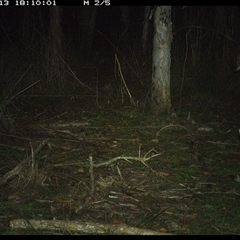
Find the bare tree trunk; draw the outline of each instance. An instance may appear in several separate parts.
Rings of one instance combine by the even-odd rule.
[[[147,41],[149,33],[150,17],[151,6],[145,6],[144,13],[144,21],[143,32],[142,39],[143,53],[145,56],[146,52],[146,49]]]
[[[33,19],[31,19],[31,12],[30,8],[26,7],[25,9],[24,7],[24,11],[22,23],[22,41],[25,45],[25,43],[29,45],[30,44],[32,44],[32,37],[33,33],[30,34],[31,30],[30,32],[30,26],[31,24]]]
[[[83,19],[82,17],[83,25],[83,26],[81,34],[81,40],[82,38],[81,45],[81,49],[80,47],[81,54],[88,58],[89,57],[92,46],[93,35],[96,22],[96,18],[97,8],[95,7],[89,6],[91,7],[85,7],[82,9]]]
[[[122,17],[122,24],[123,22],[122,27],[123,25],[122,30],[122,35],[124,32],[127,37],[128,35],[128,28],[130,24],[130,11],[129,6],[121,6],[120,9],[121,9]]]
[[[155,114],[169,114],[171,109],[170,88],[170,77],[171,55],[170,55],[172,36],[171,8],[171,6],[159,6],[155,8],[154,19],[154,28],[153,51],[153,65],[152,82],[153,86],[152,93],[152,108]]]
[[[64,63],[63,58],[64,60],[63,41],[63,36],[61,24],[61,7],[51,7],[50,10],[50,40],[48,52],[48,59],[49,65],[47,71],[47,75],[48,75],[47,79],[48,81],[47,85],[48,89],[49,90],[53,93],[60,93],[64,88],[66,79],[65,78]]]

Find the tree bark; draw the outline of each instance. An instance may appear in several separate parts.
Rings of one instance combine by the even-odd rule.
[[[152,91],[152,109],[155,114],[169,114],[171,110],[170,87],[170,77],[171,55],[170,55],[172,36],[171,8],[171,6],[159,6],[155,8],[154,19],[154,28],[153,51],[153,57],[152,82],[153,86]]]

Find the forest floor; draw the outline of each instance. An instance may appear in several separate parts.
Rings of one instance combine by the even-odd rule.
[[[0,234],[128,234],[240,234],[240,144],[238,131],[240,115],[240,108],[232,108],[228,106],[216,106],[212,109],[183,109],[174,116],[167,118],[153,117],[146,109],[134,107],[130,104],[112,104],[108,101],[96,102],[94,98],[60,97],[53,101],[51,97],[21,99],[14,107],[14,111],[8,110],[15,119],[11,131],[1,132],[0,139],[0,181],[1,185],[0,198]]]

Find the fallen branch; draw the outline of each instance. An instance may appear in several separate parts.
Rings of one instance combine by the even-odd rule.
[[[89,170],[91,182],[91,190],[89,196],[88,196],[83,204],[81,203],[75,210],[76,213],[80,211],[83,208],[87,206],[88,206],[92,199],[94,195],[95,189],[94,179],[93,170],[93,162],[92,155],[90,155],[89,158],[89,163],[90,165]]]
[[[32,158],[32,156],[36,156],[39,152],[45,145],[49,145],[50,147],[49,140],[50,139],[47,139],[43,141],[42,142],[35,151],[33,151],[32,155],[28,157],[25,159],[13,169],[5,174],[0,180],[0,185],[1,185],[7,182],[8,179],[13,176],[19,174],[22,169],[23,165],[28,163]]]
[[[29,228],[37,230],[51,230],[55,231],[64,230],[69,231],[80,232],[86,234],[113,234],[146,235],[172,235],[169,233],[164,233],[150,230],[146,229],[142,229],[133,227],[123,224],[103,224],[87,222],[74,221],[52,220],[36,220],[32,219],[28,220],[20,219],[16,219],[9,222],[12,229],[24,229]]]
[[[175,128],[173,127],[177,128],[181,128],[185,130],[187,132],[189,131],[184,127],[180,125],[174,125],[170,124],[170,125],[165,126],[160,129],[156,134],[156,136],[159,136],[159,133],[163,130],[169,128]]]
[[[234,146],[238,146],[240,144],[233,143],[219,142],[218,140],[217,142],[211,141],[207,141],[207,143],[215,144],[220,145]]]
[[[108,165],[118,160],[124,160],[130,162],[130,160],[134,160],[142,162],[143,164],[147,166],[145,162],[157,156],[161,155],[161,153],[157,154],[155,154],[149,157],[143,156],[145,157],[138,157],[124,156],[120,156],[116,157],[104,162],[96,164],[93,164],[94,167],[99,167],[104,165]]]

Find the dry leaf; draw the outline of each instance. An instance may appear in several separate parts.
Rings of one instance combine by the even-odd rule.
[[[11,194],[8,196],[9,201],[10,200],[19,201],[25,197],[25,195],[19,192],[15,192]]]
[[[114,218],[112,221],[113,224],[121,224],[125,223],[123,219],[118,218]]]
[[[157,173],[156,171],[156,173],[166,177],[167,176],[169,176],[169,173],[165,172],[158,171]]]
[[[77,171],[77,172],[82,173],[84,173],[84,169],[83,168],[79,168]]]
[[[157,139],[153,139],[149,142],[154,143],[158,143],[160,141]]]

